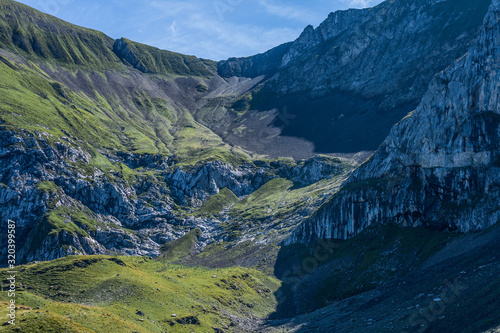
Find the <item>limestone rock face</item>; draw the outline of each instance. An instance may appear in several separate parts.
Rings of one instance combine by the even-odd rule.
[[[316,238],[348,238],[373,223],[392,221],[411,226],[423,225],[434,228],[469,232],[486,229],[500,220],[500,151],[500,1],[494,0],[491,5],[479,37],[466,55],[435,77],[418,108],[394,127],[388,137],[368,162],[357,169],[339,192],[326,204],[296,230],[289,242],[302,241],[306,242]]]

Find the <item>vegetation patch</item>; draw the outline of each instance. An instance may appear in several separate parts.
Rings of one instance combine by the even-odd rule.
[[[50,181],[42,181],[37,185],[37,189],[45,193],[56,193],[60,188],[52,182]]]
[[[188,256],[193,256],[196,252],[196,246],[200,237],[202,233],[201,229],[197,228],[187,233],[183,236],[175,240],[168,242],[164,244],[160,247],[161,255],[156,258],[158,260],[172,260]]]
[[[198,210],[197,213],[201,215],[211,214],[215,214],[219,213],[231,205],[239,202],[238,197],[230,190],[224,187],[220,192],[208,198],[202,205]]]

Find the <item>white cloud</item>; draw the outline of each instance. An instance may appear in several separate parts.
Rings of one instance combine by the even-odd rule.
[[[256,25],[247,25],[218,20],[216,16],[207,16],[200,13],[194,13],[180,21],[177,21],[176,29],[182,33],[164,35],[155,40],[151,39],[147,43],[153,44],[159,47],[183,53],[192,54],[193,49],[197,50],[196,55],[201,57],[210,58],[214,60],[226,59],[230,56],[248,56],[265,51],[282,43],[293,40],[300,34],[301,29],[281,28],[272,28],[270,29]]]
[[[170,32],[173,32],[171,33],[176,34],[177,30],[176,32],[176,25],[177,21],[176,23],[175,19],[169,28]]]
[[[269,14],[292,20],[299,21],[305,24],[309,24],[317,20],[318,12],[312,12],[306,9],[306,8],[283,4],[273,3],[268,0],[259,0],[259,5],[263,7]]]

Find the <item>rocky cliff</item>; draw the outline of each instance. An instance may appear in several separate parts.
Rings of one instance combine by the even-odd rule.
[[[500,1],[492,2],[479,37],[467,54],[435,77],[418,108],[394,127],[388,137],[370,160],[357,169],[341,190],[296,231],[290,241],[309,241],[316,238],[348,238],[372,224],[392,221],[408,226],[422,225],[436,229],[465,232],[484,230],[499,221],[500,159],[499,145],[500,123]]]
[[[300,187],[312,186],[316,183],[342,174],[351,167],[339,160],[318,157],[302,163],[284,162],[256,162],[235,166],[218,161],[188,166],[173,165],[161,155],[139,155],[119,153],[105,156],[98,152],[88,153],[68,136],[51,143],[51,135],[43,132],[35,133],[1,130],[0,166],[2,170],[0,182],[0,218],[4,221],[15,220],[19,262],[54,259],[71,254],[105,254],[119,253],[133,255],[158,255],[160,245],[177,238],[196,227],[203,230],[200,241],[201,246],[230,237],[231,232],[222,226],[223,221],[230,219],[235,226],[238,220],[237,212],[225,211],[211,211],[208,216],[200,206],[223,189],[234,196],[233,205],[253,193],[273,179],[290,179],[290,186],[275,193],[286,197],[288,189],[295,183]],[[294,223],[298,223],[312,210],[327,199],[324,195],[309,202],[309,210],[302,215],[293,210],[278,218],[270,213],[269,217],[247,216],[244,223],[271,221],[276,223],[293,215]],[[260,225],[252,230],[245,226],[245,237],[252,237],[266,230],[265,226]],[[226,209],[229,205],[223,205],[219,210]],[[0,239],[6,243],[5,235]]]

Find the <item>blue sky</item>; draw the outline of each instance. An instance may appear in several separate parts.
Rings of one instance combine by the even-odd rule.
[[[164,49],[214,60],[226,59],[233,56],[247,56],[262,52],[283,43],[296,39],[307,25],[311,24],[315,27],[325,19],[331,11],[350,8],[363,8],[378,4],[382,0],[317,0],[310,2],[294,0],[144,0],[21,0],[20,2],[78,25],[102,31],[114,38],[124,37]]]

